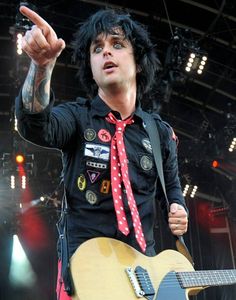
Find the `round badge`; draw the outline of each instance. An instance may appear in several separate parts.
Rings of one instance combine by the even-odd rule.
[[[96,133],[94,129],[90,128],[87,128],[84,132],[84,136],[85,140],[89,141],[93,141],[96,137]]]
[[[92,191],[91,190],[87,190],[85,196],[87,201],[92,205],[93,205],[97,202],[97,198],[96,194]]]
[[[146,156],[142,156],[140,160],[140,164],[143,170],[148,171],[152,169],[153,165],[153,163],[150,157]]]
[[[144,138],[142,141],[142,143],[146,150],[150,153],[152,153],[152,148],[150,140],[148,138]]]
[[[99,139],[103,142],[110,142],[111,140],[111,134],[105,129],[100,129],[98,133],[98,135]]]
[[[84,175],[83,174],[79,176],[77,180],[77,184],[80,191],[84,191],[86,187],[86,179]]]

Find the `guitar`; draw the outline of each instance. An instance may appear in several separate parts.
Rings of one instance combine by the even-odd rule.
[[[236,283],[236,270],[217,270],[195,271],[193,267],[186,257],[174,250],[166,250],[154,257],[148,257],[142,254],[130,246],[117,240],[108,238],[95,238],[87,241],[78,248],[70,260],[72,277],[75,288],[75,294],[72,300],[133,300],[137,299],[160,300],[188,300],[190,295],[194,295],[203,289],[212,286],[230,285]]]

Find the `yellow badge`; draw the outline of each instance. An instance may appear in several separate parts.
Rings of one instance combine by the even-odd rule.
[[[86,187],[86,179],[84,175],[83,174],[79,176],[77,180],[77,184],[80,191],[84,191]]]

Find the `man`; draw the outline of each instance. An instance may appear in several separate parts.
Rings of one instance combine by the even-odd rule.
[[[59,148],[63,155],[63,175],[68,206],[67,219],[67,233],[69,253],[69,258],[80,244],[91,238],[102,236],[116,238],[130,245],[149,256],[155,255],[153,231],[155,219],[155,201],[157,195],[164,206],[163,195],[158,177],[149,137],[144,124],[141,104],[152,92],[159,65],[153,46],[144,27],[134,21],[127,15],[108,10],[99,11],[88,19],[80,28],[75,36],[74,47],[74,57],[78,65],[78,74],[81,82],[91,100],[80,100],[53,107],[53,96],[50,92],[50,79],[57,58],[65,47],[65,42],[58,38],[51,26],[37,14],[23,5],[19,10],[35,24],[30,31],[27,31],[23,39],[22,47],[31,59],[31,66],[20,95],[16,102],[16,110],[19,132],[25,139],[42,146]],[[163,159],[163,167],[170,207],[168,222],[171,232],[175,235],[183,235],[187,230],[187,213],[179,182],[176,151],[176,139],[171,128],[157,115],[153,115],[160,134]],[[58,280],[58,299],[71,299],[64,291],[63,281]]]

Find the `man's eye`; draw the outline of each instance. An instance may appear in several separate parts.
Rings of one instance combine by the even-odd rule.
[[[115,49],[119,49],[123,48],[123,45],[120,43],[115,43],[114,46]]]
[[[94,50],[95,53],[100,53],[102,51],[102,47],[98,46],[99,47],[95,47]]]

